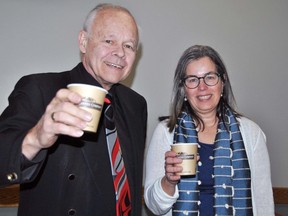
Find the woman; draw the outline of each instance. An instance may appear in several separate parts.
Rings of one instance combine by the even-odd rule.
[[[219,55],[215,50],[208,46],[195,45],[185,51],[179,61],[175,72],[170,114],[169,118],[161,121],[156,128],[147,152],[146,167],[145,192],[144,196],[147,207],[156,215],[247,215],[269,216],[274,214],[274,210],[269,159],[265,135],[258,125],[240,114],[235,109],[235,101],[226,68]],[[183,170],[179,163],[183,160],[176,157],[175,153],[170,150],[170,144],[178,142],[198,142],[198,155],[199,153],[197,172],[195,176],[184,177],[174,174]]]

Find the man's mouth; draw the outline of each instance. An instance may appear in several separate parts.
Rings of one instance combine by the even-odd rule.
[[[107,65],[111,67],[113,67],[118,69],[122,69],[125,67],[117,64],[106,62],[106,66]]]

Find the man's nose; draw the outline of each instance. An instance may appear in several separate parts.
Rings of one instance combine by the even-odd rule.
[[[115,47],[115,48],[112,53],[114,55],[116,55],[121,58],[125,57],[125,53],[124,48],[122,45],[118,45],[116,46]]]

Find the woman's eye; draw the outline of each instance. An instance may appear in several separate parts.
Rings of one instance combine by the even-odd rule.
[[[205,77],[207,78],[205,79],[210,80],[214,80],[216,77],[213,75],[209,75]]]
[[[187,82],[193,83],[198,82],[198,79],[196,78],[191,78],[187,80],[189,81]]]

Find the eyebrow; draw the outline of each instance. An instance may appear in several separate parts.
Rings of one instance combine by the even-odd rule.
[[[187,75],[184,77],[193,77],[191,76],[195,77],[199,77],[198,78],[206,76],[208,74],[212,73],[216,73],[216,74],[219,72],[211,71],[206,73],[202,76],[192,75]]]

